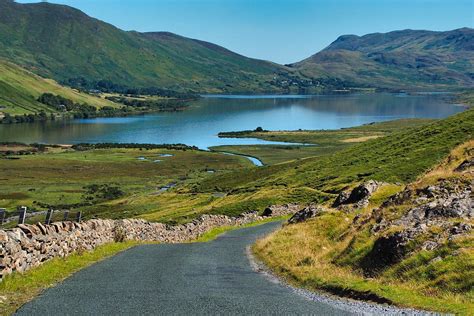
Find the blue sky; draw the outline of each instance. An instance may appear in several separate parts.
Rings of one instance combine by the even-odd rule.
[[[296,62],[313,54],[327,46],[341,34],[363,34],[411,28],[412,29],[447,30],[463,27],[474,27],[474,0],[56,0],[48,2],[67,4],[80,9],[92,16],[113,24],[123,30],[152,31],[170,31],[184,36],[201,39],[215,43],[247,56],[283,63]],[[17,2],[39,2],[23,0]]]

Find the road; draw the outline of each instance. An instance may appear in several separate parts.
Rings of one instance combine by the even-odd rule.
[[[98,263],[79,272],[57,286],[47,290],[40,296],[20,309],[17,315],[183,315],[203,315],[216,314],[227,315],[244,314],[249,315],[288,314],[346,315],[347,313],[324,302],[316,302],[299,295],[286,286],[273,282],[268,278],[252,269],[245,249],[260,236],[277,228],[280,223],[269,223],[261,226],[232,231],[208,243],[147,245],[138,246]]]

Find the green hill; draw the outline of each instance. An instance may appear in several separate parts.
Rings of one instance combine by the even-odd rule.
[[[474,132],[474,109],[470,109],[462,113],[418,127],[406,128],[403,131],[392,133],[387,136],[367,141],[327,155],[268,166],[250,170],[241,170],[217,176],[203,181],[194,187],[193,191],[199,193],[219,192],[228,194],[229,205],[214,209],[215,212],[249,211],[263,208],[270,204],[294,202],[320,202],[334,198],[340,191],[357,183],[371,179],[393,183],[408,183],[414,181],[418,176],[443,160],[453,148],[473,138]]]
[[[118,105],[110,101],[71,89],[63,86],[52,80],[40,77],[12,63],[0,60],[0,118],[5,113],[13,115],[33,114],[42,111],[49,113],[54,113],[58,111],[48,106],[37,101],[38,97],[44,93],[52,93],[63,97],[78,103],[87,103],[98,108],[106,106],[115,107]]]
[[[288,73],[285,67],[270,62],[251,59],[237,54],[216,45],[167,33],[144,33],[123,31],[111,25],[90,17],[78,10],[67,6],[45,3],[21,4],[8,0],[0,0],[0,56],[21,65],[38,74],[62,82],[78,78],[84,78],[88,81],[108,80],[114,83],[130,87],[157,87],[175,90],[189,90],[203,92],[240,92],[259,91],[278,92],[279,88],[271,83],[277,73]]]
[[[346,35],[340,37],[324,50],[298,63],[290,65],[311,78],[335,78],[346,81],[350,84],[391,89],[403,88],[408,89],[418,88],[439,89],[474,87],[474,30],[470,28],[463,28],[451,31],[443,32],[408,30],[370,34],[364,36]]]

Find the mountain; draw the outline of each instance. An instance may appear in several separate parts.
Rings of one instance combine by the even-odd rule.
[[[66,82],[71,79],[84,78],[88,81],[97,81],[104,80],[129,87],[155,87],[202,92],[242,92],[259,91],[278,92],[280,88],[271,83],[277,73],[288,74],[286,67],[269,62],[245,57],[213,44],[168,33],[144,33],[123,31],[111,25],[90,17],[78,10],[67,6],[45,3],[21,4],[8,0],[0,0],[0,56],[18,64],[42,76],[52,78],[60,82]]]
[[[42,111],[46,113],[54,113],[59,112],[53,108],[38,102],[38,97],[44,93],[52,93],[56,95],[60,95],[76,103],[87,103],[97,108],[108,107],[118,107],[116,103],[84,93],[65,87],[50,79],[46,79],[32,73],[12,63],[0,60],[0,120],[6,112],[11,115],[36,114]]]
[[[389,89],[429,89],[444,90],[458,88],[474,87],[474,29],[466,28],[445,32],[405,30],[361,36],[349,35],[341,36],[326,49],[300,62],[286,66],[265,61],[248,58],[214,44],[165,32],[144,33],[120,30],[114,26],[93,18],[78,10],[67,6],[47,3],[19,4],[11,0],[0,0],[0,57],[15,63],[41,76],[74,86],[91,88],[101,81],[108,85],[115,85],[127,88],[161,88],[185,92],[206,93],[277,93],[304,92],[308,93],[347,87],[365,87]]]
[[[444,89],[452,88],[469,87],[474,87],[474,29],[468,28],[464,28],[445,32],[409,30],[370,34],[364,36],[346,35],[340,37],[326,48],[320,52],[300,62],[290,65],[300,71],[305,75],[314,78],[335,78],[346,81],[350,84],[391,89],[406,88],[404,89],[421,88]]]

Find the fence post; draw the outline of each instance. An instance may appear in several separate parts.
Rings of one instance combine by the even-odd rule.
[[[76,213],[76,221],[79,223],[81,223],[82,217],[82,212],[80,211]]]
[[[68,210],[65,210],[64,213],[63,221],[67,221],[68,220],[69,212]]]
[[[24,224],[25,222],[27,210],[27,208],[23,206],[21,208],[20,206],[19,217],[18,224]]]
[[[53,209],[49,209],[47,212],[45,222],[46,226],[47,225],[51,224],[52,217],[53,215],[53,211],[54,213]]]
[[[3,225],[5,221],[6,213],[6,209],[4,208],[0,208],[0,225]]]

